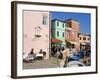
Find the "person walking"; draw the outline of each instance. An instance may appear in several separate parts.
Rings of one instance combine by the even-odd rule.
[[[65,67],[67,65],[69,57],[69,53],[70,53],[69,49],[67,47],[66,49],[62,48],[62,59],[60,63],[60,67]]]

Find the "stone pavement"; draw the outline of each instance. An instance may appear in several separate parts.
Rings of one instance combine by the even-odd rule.
[[[23,69],[33,69],[46,68],[53,68],[60,67],[60,64],[61,60],[56,58],[57,57],[51,57],[50,59],[36,60],[33,61],[29,63],[23,63]]]

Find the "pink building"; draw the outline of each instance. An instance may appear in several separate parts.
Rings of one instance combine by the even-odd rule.
[[[32,48],[33,48],[35,53],[39,53],[40,49],[41,49],[46,52],[46,56],[45,59],[49,59],[49,53],[50,41],[49,39],[50,35],[49,31],[50,33],[50,18],[49,14],[50,16],[49,12],[45,11],[29,11],[25,10],[24,12],[23,10],[23,42],[24,40],[23,45],[23,51],[25,54],[29,54]]]

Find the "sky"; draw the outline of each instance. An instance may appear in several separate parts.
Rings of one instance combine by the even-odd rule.
[[[83,33],[90,34],[91,32],[91,14],[89,13],[81,13],[67,12],[51,12],[51,17],[52,21],[54,19],[62,20],[62,21],[72,18],[78,21],[79,21],[80,25],[80,32]]]

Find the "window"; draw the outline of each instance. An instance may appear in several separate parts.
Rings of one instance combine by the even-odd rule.
[[[83,40],[86,40],[86,37],[83,37]]]
[[[62,34],[62,37],[64,37],[64,31]]]
[[[47,25],[47,16],[45,15],[43,15],[43,19],[42,23],[43,25]]]
[[[59,36],[59,31],[57,31],[57,36]]]
[[[88,38],[88,42],[90,39],[91,38]]]
[[[63,29],[64,27],[64,22],[62,25]]]
[[[79,33],[78,32],[77,37],[79,37]]]
[[[57,22],[57,26],[59,26],[59,22]]]
[[[81,36],[80,39],[81,41]]]
[[[66,22],[66,27],[69,27],[67,23]]]

